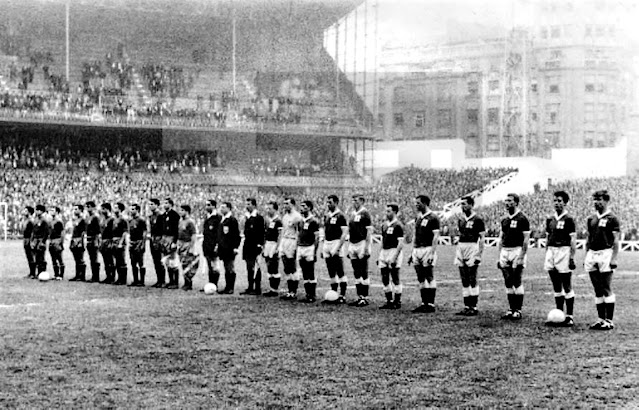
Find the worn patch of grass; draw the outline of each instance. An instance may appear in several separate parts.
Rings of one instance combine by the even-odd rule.
[[[373,305],[364,309],[299,304],[249,296],[206,296],[201,293],[64,282],[41,283],[21,278],[26,274],[20,242],[0,243],[0,328],[3,332],[0,353],[0,408],[137,408],[141,407],[162,408],[411,408],[492,407],[636,407],[639,394],[639,277],[632,270],[639,261],[639,255],[624,253],[613,285],[618,298],[616,317],[617,329],[611,332],[590,332],[586,326],[596,318],[590,282],[581,270],[575,280],[577,326],[573,329],[554,329],[543,326],[546,313],[554,306],[551,285],[542,269],[543,252],[532,249],[525,281],[524,319],[516,324],[499,320],[507,305],[499,273],[494,267],[496,249],[487,249],[481,271],[480,317],[460,318],[453,314],[461,308],[461,292],[456,269],[452,266],[453,248],[441,247],[437,276],[439,283],[436,314],[414,315],[409,310],[419,303],[414,270],[404,266],[404,308],[400,311],[378,311],[383,299],[375,266],[371,264]],[[321,293],[328,288],[328,278],[322,260],[318,264]],[[195,283],[198,288],[204,284],[204,275],[199,274]],[[152,268],[147,283],[154,283]],[[578,253],[578,264],[583,260],[583,252]],[[68,273],[74,264],[67,259]],[[245,288],[242,279],[235,289]],[[238,260],[240,279],[244,272]]]

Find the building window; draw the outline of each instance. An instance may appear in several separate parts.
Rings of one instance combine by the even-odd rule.
[[[607,136],[605,132],[598,132],[597,135],[597,139],[596,144],[598,148],[608,147],[607,146]]]
[[[467,139],[470,140],[476,139],[477,138],[477,134],[473,133],[471,133],[467,135]]]
[[[443,128],[450,128],[451,124],[451,110],[449,109],[441,109],[439,110],[438,111],[438,128],[442,129]]]
[[[384,124],[384,115],[383,113],[379,113],[378,116],[378,123],[383,126]]]
[[[548,85],[548,92],[551,93],[559,93],[559,76],[549,76],[545,78]]]
[[[563,57],[563,53],[562,50],[552,50],[550,53],[550,59],[553,60],[559,60]]]
[[[452,83],[448,82],[443,82],[445,83],[438,83],[437,86],[437,100],[440,101],[450,101],[451,97]]]
[[[585,92],[590,93],[594,92],[595,91],[595,87],[593,83],[586,83],[585,86]]]
[[[399,86],[401,87],[396,87],[394,90],[394,100],[399,101],[405,101],[406,97],[406,95],[404,87],[403,87]]]
[[[467,111],[467,115],[468,123],[471,125],[477,125],[478,123],[478,110],[476,109],[468,109]]]
[[[425,114],[424,112],[420,112],[415,114],[415,127],[417,128],[421,128],[425,126]]]
[[[609,135],[609,146],[614,146],[616,143],[616,133],[614,132],[610,132]]]
[[[561,35],[561,27],[559,26],[552,26],[551,29],[551,38],[559,38]]]
[[[499,108],[489,108],[488,111],[488,124],[491,125],[497,125],[499,122]]]
[[[488,86],[489,84],[489,91],[493,92],[498,91],[500,86],[499,84],[499,80],[490,80]]]
[[[403,127],[404,123],[403,113],[395,113],[394,116],[394,126],[397,127]]]
[[[498,152],[499,150],[499,139],[498,135],[492,134],[488,134],[487,137],[486,149],[490,152]]]
[[[584,104],[584,123],[589,124],[593,124],[595,121],[594,108],[594,104],[589,103],[585,103],[587,104]]]
[[[598,82],[596,85],[597,92],[600,93],[605,93],[606,86],[605,85],[603,82]]]
[[[584,147],[587,148],[593,148],[594,144],[594,134],[596,134],[592,131],[586,131],[584,134]]]
[[[468,95],[474,96],[478,94],[479,92],[479,86],[477,81],[472,81],[468,82]]]
[[[559,104],[546,104],[545,108],[546,118],[545,123],[547,124],[554,125],[558,123],[559,108]]]
[[[536,112],[532,112],[531,115],[532,122],[533,121],[537,121],[538,119],[538,114]]]
[[[531,92],[535,92],[535,94],[538,90],[538,84],[535,82],[531,84]]]
[[[550,147],[551,148],[558,148],[559,146],[559,137],[560,133],[558,132],[545,132],[544,135],[546,145]]]

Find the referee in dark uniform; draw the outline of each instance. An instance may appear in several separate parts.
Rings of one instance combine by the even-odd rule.
[[[158,288],[165,286],[165,269],[162,260],[162,252],[163,214],[160,205],[159,199],[154,198],[150,200],[149,208],[151,212],[149,216],[150,236],[150,246],[151,254],[157,279],[156,283],[151,287]]]
[[[146,269],[144,265],[144,257],[146,246],[147,223],[145,219],[140,216],[140,207],[138,203],[131,205],[131,219],[129,222],[129,253],[131,262],[133,281],[129,286],[138,287],[144,286]]]
[[[224,290],[217,292],[223,294],[233,294],[236,276],[234,267],[234,263],[241,240],[238,221],[232,214],[232,204],[229,202],[224,202],[221,207],[222,218],[218,232],[218,237],[217,252],[224,265],[226,286]]]
[[[216,285],[217,288],[220,275],[218,264],[219,264],[219,260],[216,248],[218,241],[218,233],[220,222],[222,218],[217,211],[217,202],[211,199],[206,201],[205,209],[207,213],[203,226],[203,241],[202,246],[203,254],[206,259],[208,271],[208,282]]]
[[[86,229],[87,243],[86,247],[89,257],[92,274],[92,279],[88,282],[98,283],[100,280],[100,264],[98,260],[98,252],[100,248],[101,238],[101,224],[99,214],[96,209],[96,205],[94,201],[89,201],[85,203],[85,205],[88,214],[86,222],[87,227]]]
[[[174,209],[174,201],[170,198],[166,198],[164,201],[164,207],[165,211],[162,217],[162,246],[163,260],[166,263],[171,263],[169,260],[177,250],[177,243],[178,237],[180,216]],[[166,270],[169,275],[169,281],[166,287],[177,288],[179,279],[179,270],[168,269],[168,266]]]
[[[253,295],[261,295],[261,271],[256,262],[258,257],[262,252],[265,240],[265,222],[263,216],[257,212],[257,204],[255,198],[246,198],[246,208],[247,212],[244,227],[244,242],[242,254],[246,264],[248,283],[248,289],[240,294]]]

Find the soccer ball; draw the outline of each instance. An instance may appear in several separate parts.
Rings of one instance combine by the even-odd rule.
[[[563,311],[558,309],[552,309],[548,314],[547,318],[547,322],[549,323],[558,324],[563,323],[565,320],[565,315]]]
[[[204,287],[203,289],[205,294],[209,295],[211,294],[215,294],[217,291],[217,286],[213,283],[207,283]]]
[[[51,278],[51,276],[49,272],[43,271],[45,272],[41,272],[38,276],[38,280],[43,281],[41,282],[49,281]]]
[[[332,290],[328,290],[325,294],[324,299],[326,301],[333,302],[337,300],[339,296],[339,295],[336,291]]]

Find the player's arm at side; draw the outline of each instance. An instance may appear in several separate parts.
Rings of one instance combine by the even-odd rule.
[[[192,254],[195,254],[195,252],[197,241],[197,231],[194,223],[190,222],[188,228],[191,239],[190,244],[190,248],[189,252]]]
[[[498,236],[497,243],[498,251],[498,255],[497,268],[500,269],[502,268],[499,260],[503,246],[503,242],[502,244],[503,238],[503,232],[501,229],[500,232]]]
[[[315,222],[316,225],[314,231],[314,259],[316,262],[317,258],[317,254],[320,242],[320,227],[319,222]]]
[[[526,219],[524,219],[522,229],[523,237],[522,250],[520,255],[518,259],[518,265],[523,265],[524,259],[527,253],[529,245],[531,232],[529,221]]]
[[[476,262],[477,265],[482,260],[483,254],[485,247],[485,235],[486,233],[484,229],[483,231],[479,232],[478,236],[478,254]]]
[[[395,229],[397,230],[397,234],[396,232],[398,242],[395,254],[393,257],[392,261],[392,265],[395,266],[398,260],[399,256],[403,249],[405,240],[404,235],[404,230],[402,226],[398,224]]]
[[[614,217],[612,226],[613,240],[612,252],[611,263],[611,268],[614,269],[617,267],[617,260],[620,247],[620,225],[618,220]]]

